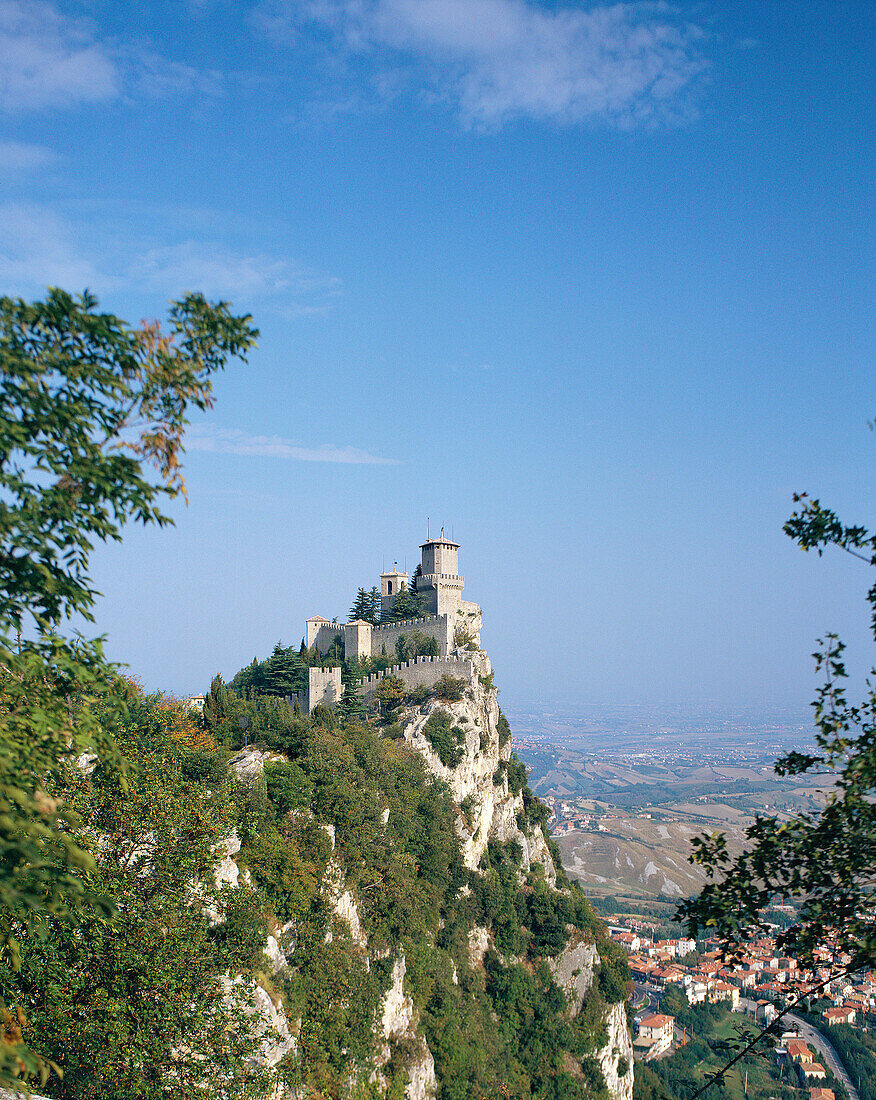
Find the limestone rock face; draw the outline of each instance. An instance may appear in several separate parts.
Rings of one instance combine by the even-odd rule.
[[[482,964],[484,956],[491,945],[492,939],[489,929],[484,927],[476,926],[468,931],[468,953],[470,966],[474,968]]]
[[[634,1071],[632,1041],[626,1014],[626,1006],[623,1002],[610,1005],[607,1016],[608,1041],[596,1054],[612,1100],[632,1100]]]
[[[284,762],[288,759],[280,753],[272,752],[263,752],[253,747],[238,751],[228,762],[229,766],[237,775],[239,779],[253,781],[263,774],[265,763],[278,762]]]
[[[556,888],[556,870],[544,835],[538,827],[523,832],[517,822],[524,809],[522,794],[512,794],[504,764],[511,756],[511,745],[500,746],[498,727],[499,711],[496,689],[491,686],[491,665],[485,652],[460,648],[455,653],[472,661],[473,673],[460,701],[454,702],[433,699],[420,707],[410,707],[402,713],[403,738],[420,752],[432,773],[447,783],[456,802],[463,808],[457,824],[466,866],[476,871],[490,839],[517,842],[523,852],[522,872],[540,864],[548,884]],[[609,1041],[596,1053],[612,1100],[632,1100],[633,1072],[632,1044],[624,1003],[609,1006],[606,1021]],[[600,961],[596,945],[577,934],[558,957],[547,960],[556,982],[566,992],[572,1013],[578,1011],[592,985]],[[424,728],[430,716],[440,709],[448,713],[453,724],[464,732],[463,758],[453,769],[443,764],[425,736]],[[479,966],[493,941],[486,928],[472,928],[468,935],[469,964]],[[475,608],[462,624],[476,634],[480,627],[479,608]]]
[[[297,1050],[297,1043],[291,1033],[282,1003],[276,1003],[264,988],[238,975],[233,978],[222,978],[224,997],[228,1002],[242,1009],[252,1023],[252,1033],[258,1044],[256,1052],[250,1061],[253,1068],[272,1069],[289,1053]],[[275,1097],[291,1097],[295,1095],[282,1088],[278,1083]]]
[[[215,873],[215,883],[218,889],[227,885],[234,887],[239,886],[240,876],[239,868],[233,857],[239,853],[241,848],[241,841],[235,828],[228,838],[215,847],[219,860]]]
[[[516,841],[522,849],[524,874],[537,864],[543,867],[548,885],[556,885],[556,871],[542,832],[538,827],[525,834],[518,826],[516,817],[524,811],[522,794],[511,794],[503,765],[510,757],[511,745],[500,746],[498,727],[499,711],[496,689],[483,683],[491,674],[489,658],[481,651],[473,652],[460,649],[456,653],[471,660],[475,671],[459,703],[433,699],[423,706],[408,708],[404,713],[404,737],[424,758],[430,770],[448,784],[456,802],[468,806],[469,825],[461,815],[458,827],[466,866],[475,871],[491,838],[501,842]],[[447,711],[453,723],[465,734],[464,755],[459,764],[452,769],[444,765],[422,732],[430,716],[438,710]]]
[[[385,1066],[390,1057],[390,1043],[403,1043],[407,1049],[408,1055],[406,1066],[408,1077],[404,1093],[406,1100],[432,1100],[436,1094],[436,1082],[433,1058],[425,1038],[417,1032],[415,1007],[412,1000],[404,991],[403,982],[406,971],[405,960],[403,956],[395,961],[392,976],[392,983],[384,998],[380,1028],[383,1041],[379,1062]]]
[[[584,998],[593,983],[596,968],[600,962],[595,944],[572,938],[560,955],[547,959],[555,983],[563,990],[576,1013],[580,1008]]]
[[[353,940],[364,950],[367,946],[367,937],[362,925],[355,898],[345,886],[345,877],[343,869],[336,859],[331,858],[324,874],[322,890],[335,914],[335,920],[340,919],[346,922]],[[326,942],[331,942],[333,935],[331,926],[326,933]]]
[[[268,935],[264,953],[269,963],[272,976],[287,971],[289,966],[288,957],[293,954],[296,944],[296,938],[293,932],[294,922],[289,922]]]
[[[475,647],[480,648],[480,631],[482,627],[482,614],[480,606],[471,602],[460,600],[458,604],[456,620],[454,629],[459,628],[470,636]]]

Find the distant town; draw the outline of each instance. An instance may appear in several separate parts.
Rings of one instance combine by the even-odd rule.
[[[800,1005],[801,1012],[818,1000],[820,1017],[826,1028],[844,1025],[863,1029],[876,1026],[876,972],[866,971],[850,975],[841,973],[852,959],[826,946],[816,953],[815,968],[806,968],[794,956],[779,951],[774,935],[749,940],[731,963],[727,962],[718,940],[696,941],[690,938],[654,938],[655,926],[642,921],[629,920],[609,927],[610,938],[627,952],[631,974],[637,990],[658,994],[674,987],[683,990],[688,1004],[724,1002],[734,1011],[747,1011],[762,1028],[771,1024],[786,1007]],[[834,1092],[817,1084],[831,1072],[844,1072],[839,1063],[826,1068],[810,1045],[821,1045],[827,1056],[836,1059],[828,1044],[820,1042],[816,1031],[807,1042],[791,1023],[779,1031],[773,1055],[777,1063],[795,1070],[802,1085],[809,1088],[810,1100],[831,1100]],[[636,1017],[635,1055],[646,1060],[665,1056],[688,1038],[668,1013],[645,1011]],[[795,912],[791,906],[779,906],[770,912],[778,918],[792,918]]]

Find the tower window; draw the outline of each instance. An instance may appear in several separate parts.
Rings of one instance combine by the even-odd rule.
[[[388,581],[388,594],[391,595],[393,590],[392,587],[392,581]]]

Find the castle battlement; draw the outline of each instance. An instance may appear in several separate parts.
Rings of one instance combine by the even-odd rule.
[[[421,685],[429,688],[444,675],[452,675],[471,683],[474,673],[474,665],[470,659],[451,656],[424,656],[391,667],[384,671],[367,676],[360,682],[360,691],[363,697],[371,695],[386,677],[393,676],[401,679],[408,689]]]
[[[414,578],[415,591],[431,613],[419,618],[372,624],[362,620],[342,624],[317,615],[306,620],[305,642],[308,648],[315,647],[324,655],[341,636],[345,659],[375,657],[384,653],[391,659],[400,639],[417,632],[433,639],[437,644],[438,656],[424,656],[393,666],[391,674],[407,677],[419,669],[420,676],[428,675],[430,684],[452,669],[457,670],[453,674],[471,677],[471,661],[451,656],[456,625],[464,620],[467,629],[471,631],[471,615],[480,611],[477,605],[460,600],[465,579],[457,573],[459,544],[445,538],[442,531],[440,538],[428,540],[422,546],[421,574]],[[383,616],[389,615],[402,587],[408,585],[408,573],[398,571],[397,564],[393,571],[380,574],[381,607]],[[321,682],[313,685],[312,697],[328,702],[335,685],[324,688]],[[377,673],[363,680],[363,691],[371,690],[386,673]],[[450,662],[439,671],[437,662]],[[479,617],[475,629],[475,636],[480,625]],[[414,687],[419,680],[407,685]]]
[[[437,623],[447,617],[443,615],[436,615],[419,618],[406,620],[400,620],[383,624],[372,624],[372,632],[377,633],[399,627],[411,628],[416,629],[421,624]]]

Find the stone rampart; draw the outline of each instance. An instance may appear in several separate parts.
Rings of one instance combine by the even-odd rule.
[[[365,677],[360,683],[360,693],[364,698],[374,692],[381,681],[387,676],[394,676],[400,678],[409,690],[421,684],[430,687],[444,675],[462,678],[469,682],[473,681],[474,667],[472,661],[466,658],[450,656],[431,657],[427,656],[417,658],[392,667],[385,671]]]
[[[398,638],[418,631],[426,636],[435,638],[439,646],[439,655],[446,655],[451,647],[453,625],[447,615],[436,615],[418,619],[406,620],[373,626],[371,636],[371,656],[379,656],[385,645],[387,657],[392,658]]]
[[[344,625],[336,623],[322,624],[315,633],[312,641],[308,642],[309,647],[315,643],[322,654],[326,653],[331,646],[338,635],[344,638]]]
[[[325,669],[310,667],[308,673],[307,712],[311,711],[319,704],[334,707],[340,699],[343,692],[341,669],[337,667]]]

